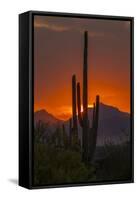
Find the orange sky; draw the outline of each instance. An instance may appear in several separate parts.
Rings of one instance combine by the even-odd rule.
[[[90,107],[95,100],[95,96],[99,93],[102,102],[106,104],[115,106],[121,110],[126,112],[130,112],[130,23],[127,21],[82,19],[72,18],[54,17],[36,16],[34,20],[34,81],[34,109],[37,110],[44,109],[58,118],[65,120],[71,116],[71,79],[73,74],[76,74],[77,80],[82,84],[83,51],[83,36],[84,30],[87,30],[89,34],[89,41],[88,43],[89,47],[88,51],[89,55],[88,62],[88,100]]]

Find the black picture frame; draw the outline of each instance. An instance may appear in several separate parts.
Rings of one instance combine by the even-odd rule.
[[[35,189],[55,187],[61,187],[80,186],[99,185],[106,184],[129,183],[134,183],[134,18],[132,17],[115,16],[97,15],[85,14],[63,13],[53,12],[33,11],[29,11],[19,15],[19,185],[26,188],[31,189]],[[130,73],[130,92],[131,90],[130,98],[131,106],[130,104],[131,116],[131,124],[130,122],[131,128],[131,167],[132,171],[130,180],[107,181],[86,183],[73,184],[49,185],[34,186],[33,181],[33,168],[34,164],[33,155],[33,144],[34,114],[34,58],[34,32],[33,21],[35,15],[50,16],[65,17],[72,18],[70,17],[83,18],[95,19],[116,20],[129,20],[131,23],[131,30],[130,38],[131,42],[130,55],[131,59],[130,60],[131,64]]]

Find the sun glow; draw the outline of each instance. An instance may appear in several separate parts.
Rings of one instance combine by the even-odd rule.
[[[93,108],[93,104],[89,104],[88,107],[89,108]]]
[[[93,108],[93,104],[88,104],[88,108]],[[81,105],[81,114],[83,111],[83,105]]]
[[[55,109],[53,115],[54,115],[58,118],[62,120],[68,120],[72,115],[72,107],[70,106],[62,106],[57,109]],[[93,108],[93,104],[88,104],[88,108]],[[81,114],[83,111],[83,105],[81,105]]]

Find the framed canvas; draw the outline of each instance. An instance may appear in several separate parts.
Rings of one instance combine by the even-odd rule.
[[[133,73],[134,35],[134,21],[133,17],[75,14],[48,12],[30,11],[19,15],[19,185],[30,189],[54,187],[75,186],[120,183],[130,183],[134,181],[134,157],[133,112],[133,82],[134,78]]]

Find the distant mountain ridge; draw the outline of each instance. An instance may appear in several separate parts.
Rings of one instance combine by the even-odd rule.
[[[50,125],[54,125],[58,123],[62,123],[61,122],[63,123],[63,121],[58,119],[51,114],[46,111],[47,110],[41,109],[43,110],[36,111],[34,114],[34,121],[37,122],[40,120],[41,121],[46,122],[44,123],[49,123]]]
[[[118,108],[100,103],[99,114],[99,123],[97,141],[97,145],[101,145],[105,143],[112,143],[110,142],[116,143],[120,143],[122,142],[130,139],[130,114],[125,112],[120,111]],[[64,124],[68,133],[69,133],[69,120],[65,121],[60,120],[55,117],[51,114],[49,113],[45,110],[41,110],[34,113],[34,121],[36,122],[40,120],[44,122],[48,123],[53,127],[55,128],[57,124]],[[88,108],[88,113],[90,124],[90,126],[92,122],[93,108]],[[82,130],[81,128],[78,124],[79,133],[79,137],[81,140]]]
[[[118,108],[111,106],[106,105],[101,103],[100,105],[99,124],[98,131],[97,144],[107,143],[111,143],[112,142],[118,144],[116,143],[120,143],[130,139],[130,114],[125,112],[120,111]],[[91,110],[90,108],[89,113],[89,117],[90,115],[92,119],[92,115],[93,109]]]

